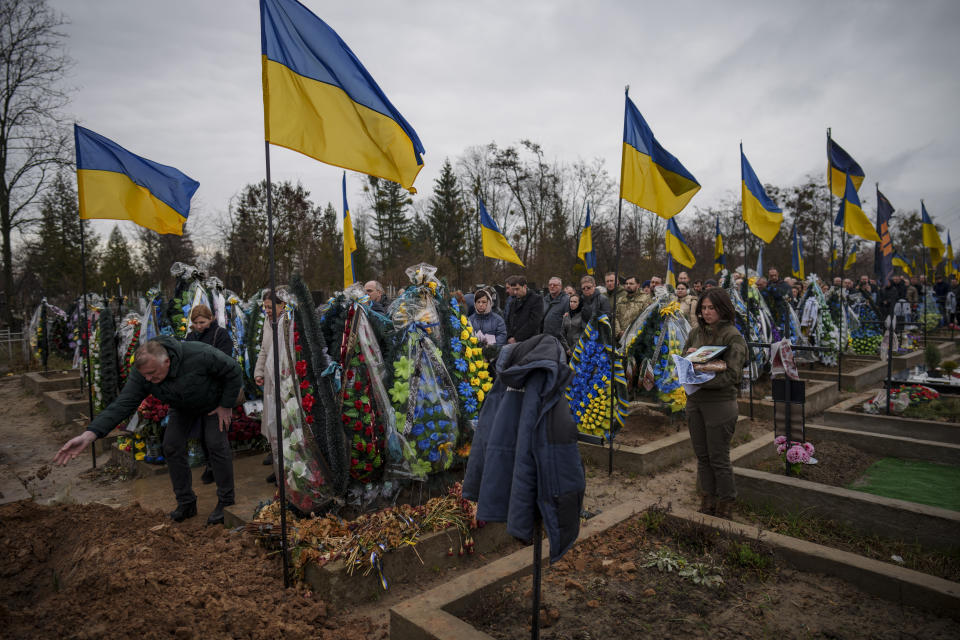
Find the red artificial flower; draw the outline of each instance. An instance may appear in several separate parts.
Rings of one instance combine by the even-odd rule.
[[[350,417],[346,415],[342,415],[342,422],[345,424],[349,424],[350,420]]]
[[[369,437],[373,437],[373,428],[372,426],[368,426],[364,431],[365,435]]]
[[[298,342],[300,339],[300,334],[298,331],[294,331],[294,340]]]
[[[300,389],[307,389],[311,386],[308,380],[302,380],[300,384]]]
[[[356,400],[355,402],[354,400],[354,407],[355,409],[359,410],[361,409],[363,405],[361,401],[360,400]]]
[[[296,344],[295,347],[295,351],[297,352],[301,352],[302,350],[302,345],[298,344]]]
[[[370,463],[366,463],[364,466],[364,470],[370,472],[368,471],[372,471],[372,466]]]
[[[373,443],[368,443],[366,447],[366,451],[368,454],[373,452],[374,448],[374,447]]]
[[[295,369],[298,376],[302,378],[306,375],[307,369],[306,361],[300,361],[296,362]]]
[[[368,415],[371,411],[371,408],[369,404],[363,404],[362,409],[364,413],[368,413]]]
[[[358,427],[362,427],[362,423],[359,419],[355,421],[355,426]]]
[[[362,429],[363,428],[361,423],[358,422],[354,427],[353,430],[356,432],[360,432]]]
[[[355,458],[352,458],[351,461],[351,465],[355,467],[355,466],[359,465],[359,460]]]
[[[362,384],[359,382],[355,382],[354,385],[354,389],[358,391],[361,391],[362,389]]]
[[[308,424],[312,424],[314,421],[314,417],[309,414],[305,416],[305,422]]]
[[[362,442],[358,442],[355,446],[355,447],[358,451],[363,452],[364,450],[364,446]]]
[[[361,353],[362,354],[358,354],[358,359],[361,363],[365,362],[365,356]]]
[[[310,412],[315,402],[314,396],[308,393],[308,394],[304,395],[302,399],[302,405],[304,409],[308,412]]]
[[[354,372],[351,370],[347,370],[346,375],[347,379],[350,380],[354,377]]]

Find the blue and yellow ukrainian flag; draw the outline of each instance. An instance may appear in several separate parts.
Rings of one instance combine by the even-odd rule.
[[[741,143],[740,147],[741,157],[741,168],[742,216],[752,233],[767,243],[771,242],[779,231],[783,218],[782,210],[770,199],[744,154]]]
[[[922,221],[922,245],[930,250],[932,267],[936,267],[942,259],[944,255],[944,246],[937,230],[926,210],[923,202],[921,199]]]
[[[841,227],[849,234],[874,242],[880,242],[880,238],[874,226],[862,209],[858,194],[851,177],[847,175],[845,193],[840,205],[834,224]]]
[[[392,104],[356,56],[334,30],[296,0],[260,0],[261,17],[262,73],[266,140],[272,144],[289,148],[323,162],[397,182],[412,192],[414,181],[422,167],[423,147],[416,133]]]
[[[680,212],[701,187],[696,180],[675,157],[663,148],[655,138],[651,130],[627,94],[625,101],[625,112],[620,197],[630,202],[668,219]]]
[[[950,230],[948,230],[948,237],[946,247],[946,255],[945,276],[949,277],[951,274],[956,273],[956,268],[954,264],[954,254],[952,246],[952,241],[950,235]]]
[[[587,204],[586,217],[585,225],[581,233],[578,248],[578,258],[582,260],[586,266],[587,274],[593,275],[596,265],[596,257],[592,242],[592,226],[590,216],[589,204]]]
[[[722,235],[719,226],[719,215],[716,218],[715,251],[714,273],[717,274],[726,266]]]
[[[912,276],[912,269],[910,265],[907,261],[902,255],[898,253],[893,253],[892,264],[893,265],[901,268],[907,276]]]
[[[802,238],[799,233],[795,223],[793,226],[791,259],[793,276],[802,280],[805,276],[803,253]]]
[[[488,213],[482,200],[478,198],[478,209],[480,216],[483,254],[487,257],[502,260],[523,266],[524,265],[501,231],[496,223]]]
[[[674,218],[668,220],[665,236],[666,251],[680,263],[689,268],[693,267],[696,261],[692,251],[685,241]]]
[[[676,288],[677,282],[672,254],[668,254],[667,268],[666,279],[666,284]]]
[[[343,260],[344,290],[356,281],[356,274],[353,261],[353,254],[357,247],[353,229],[352,221],[346,195],[346,175],[344,171],[342,183],[343,205]]]
[[[852,245],[844,266],[844,269],[849,269],[855,264],[857,260],[857,256],[859,249],[860,242],[857,239]]]
[[[849,176],[857,192],[865,179],[865,173],[858,163],[828,135],[827,142],[828,168],[828,179],[833,194],[841,198],[845,197],[847,176]]]
[[[129,220],[161,234],[182,235],[183,226],[188,219],[191,199],[200,184],[174,168],[156,163],[128,151],[114,142],[86,128],[75,125],[75,140],[80,219],[102,219]]]

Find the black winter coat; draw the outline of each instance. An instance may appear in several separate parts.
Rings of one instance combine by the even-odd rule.
[[[242,383],[241,367],[237,362],[220,351],[206,344],[194,341],[182,343],[170,336],[161,336],[153,340],[161,343],[166,350],[170,360],[170,367],[166,378],[157,384],[148,382],[134,366],[119,396],[91,422],[87,428],[99,437],[104,437],[117,425],[136,411],[140,404],[148,395],[152,395],[162,402],[170,404],[171,408],[190,413],[208,413],[219,407],[234,408]]]
[[[233,343],[227,330],[223,329],[215,320],[202,332],[191,331],[184,340],[188,342],[197,341],[202,342],[220,350],[229,357],[233,358]]]
[[[509,307],[505,320],[508,340],[513,337],[516,342],[521,342],[540,333],[543,315],[543,300],[538,294],[528,291],[527,295],[520,299],[512,298]]]

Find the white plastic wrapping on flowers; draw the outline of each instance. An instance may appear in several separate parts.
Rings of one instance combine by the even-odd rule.
[[[439,312],[436,303],[436,297],[441,286],[434,276],[436,268],[422,263],[405,271],[411,279],[411,284],[390,304],[387,313],[398,331],[408,330],[411,325],[415,325],[429,333],[437,342],[442,343],[442,331]]]
[[[142,320],[141,316],[136,313],[128,313],[120,323],[117,332],[117,353],[122,367],[122,362],[130,345],[133,340],[137,327],[141,324]]]
[[[288,502],[307,513],[329,501],[330,493],[326,488],[319,463],[320,451],[311,430],[306,423],[301,401],[298,379],[295,372],[296,357],[294,353],[294,329],[291,314],[288,310],[278,318],[278,350],[280,369],[280,381],[274,387],[281,400],[281,421],[283,436],[282,451]],[[275,401],[269,397],[264,405],[264,419],[272,431],[270,436],[271,442],[275,437],[277,423],[273,420]],[[272,378],[274,369],[271,365],[266,374]],[[275,455],[274,466],[276,471],[278,466]]]
[[[45,297],[36,308],[31,317],[31,319],[28,325],[28,333],[31,349],[31,354],[35,353],[39,346],[37,336],[37,331],[40,325],[44,305],[47,303]]]
[[[392,476],[423,480],[431,473],[448,469],[455,455],[454,449],[459,435],[458,402],[455,386],[443,363],[439,349],[428,335],[416,325],[410,328],[401,351],[413,366],[409,381],[409,391],[406,401],[395,406],[398,412],[396,428],[388,437],[387,443],[389,466],[387,470]]]
[[[387,377],[387,367],[374,332],[368,317],[366,307],[361,307],[355,318],[355,329],[357,339],[365,358],[364,364],[368,370],[372,390],[376,401],[381,409],[386,435],[395,430],[395,420],[389,395],[384,383]]]
[[[818,277],[814,274],[810,274],[807,279],[807,288],[802,299],[804,305],[808,299],[813,298],[817,304],[817,317],[808,334],[812,339],[813,346],[821,347],[829,350],[816,353],[816,357],[825,365],[832,366],[837,363],[836,349],[839,342],[839,329],[833,321],[826,298],[822,291]]]
[[[211,309],[218,324],[224,328],[228,328],[226,309],[226,298],[224,294],[224,289],[222,281],[218,278],[214,277],[210,277],[205,280],[205,285],[208,291]]]

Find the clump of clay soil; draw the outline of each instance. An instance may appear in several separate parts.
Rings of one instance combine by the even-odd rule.
[[[303,638],[355,639],[384,637],[385,630],[365,620],[339,620],[326,604],[301,586],[284,590],[279,556],[256,546],[252,537],[219,527],[205,527],[203,514],[182,524],[172,523],[164,514],[147,512],[136,506],[115,509],[100,505],[39,506],[29,500],[0,506],[0,626],[3,637],[24,638],[182,637]]]

